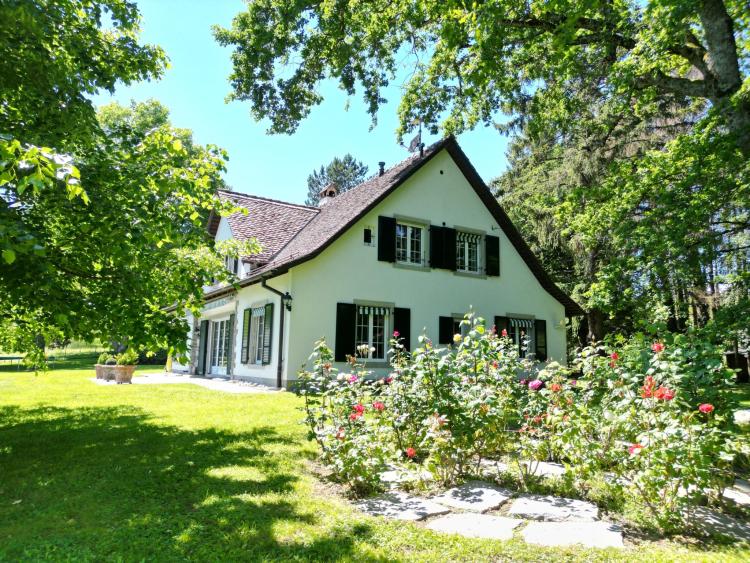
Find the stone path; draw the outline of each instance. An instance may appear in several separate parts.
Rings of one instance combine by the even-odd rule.
[[[208,389],[236,394],[245,394],[278,392],[279,390],[274,388],[245,381],[231,380],[227,378],[214,378],[194,377],[169,373],[156,373],[133,377],[132,384],[194,384]],[[115,381],[105,381],[100,379],[90,378],[95,384],[107,386],[112,385],[118,386]]]
[[[513,503],[508,511],[509,515],[532,520],[540,520],[556,522],[567,521],[593,521],[598,519],[598,508],[595,504],[584,501],[559,497],[521,494]]]
[[[443,533],[457,534],[466,537],[504,540],[511,539],[516,529],[521,529],[521,535],[527,542],[542,545],[566,545],[580,544],[587,547],[623,547],[622,531],[611,523],[599,521],[597,508],[594,504],[578,500],[550,496],[520,495],[513,500],[514,493],[490,483],[471,481],[429,499],[416,497],[403,492],[395,491],[357,503],[358,507],[368,514],[403,520],[428,520],[425,527]],[[506,515],[486,513],[506,506],[510,505]]]
[[[532,522],[522,530],[521,534],[526,542],[544,546],[569,546],[579,544],[589,547],[603,548],[612,547],[620,548],[624,547],[622,532],[618,526],[605,522],[598,521],[594,522]]]
[[[514,529],[523,524],[522,520],[484,514],[456,513],[440,517],[428,523],[427,528],[441,532],[461,535],[465,537],[504,540],[512,539]]]
[[[691,524],[697,531],[706,534],[719,534],[728,536],[738,540],[746,541],[750,541],[750,525],[738,519],[728,515],[714,511],[706,507],[695,507],[693,510],[693,520]]]

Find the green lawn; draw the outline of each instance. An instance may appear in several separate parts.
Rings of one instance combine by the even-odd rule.
[[[740,402],[741,408],[750,408],[750,384],[745,383],[741,384],[737,384],[735,391],[737,398]]]
[[[70,369],[57,369],[46,374],[0,371],[0,560],[125,560],[420,560],[619,561],[652,560],[716,561],[749,560],[750,550],[725,545],[703,546],[664,542],[615,551],[533,548],[518,540],[507,542],[469,540],[433,533],[417,525],[385,521],[358,514],[331,486],[315,478],[310,466],[316,451],[306,440],[297,398],[290,394],[256,395],[228,395],[191,385],[135,386],[99,386],[89,381],[94,372],[83,362],[69,362]]]

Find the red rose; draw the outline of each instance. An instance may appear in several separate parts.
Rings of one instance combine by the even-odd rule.
[[[385,409],[385,405],[384,403],[379,401],[375,401],[372,405],[373,409],[377,410],[378,411],[382,411]]]
[[[497,369],[499,366],[499,362],[495,360],[492,363],[493,368]]]
[[[644,381],[644,385],[640,388],[641,396],[644,398],[651,398],[654,394],[654,388],[656,384],[654,378],[651,376],[647,376]]]
[[[672,400],[675,396],[675,391],[666,387],[662,386],[655,391],[653,395],[657,400],[663,400],[668,401]]]
[[[355,421],[363,416],[361,413],[357,412],[354,412],[349,415],[350,420]]]
[[[553,392],[559,392],[562,390],[562,386],[556,383],[554,383],[550,385],[550,390]]]
[[[706,414],[710,413],[714,411],[714,406],[711,404],[705,403],[700,405],[699,404],[698,410],[702,413]]]
[[[364,405],[363,405],[360,403],[357,404],[353,406],[353,408],[354,411],[361,414],[364,413],[365,409]]]
[[[503,329],[501,332],[501,336],[503,337],[507,337],[508,335],[508,333],[506,329]]]
[[[664,351],[665,347],[663,343],[659,342],[654,342],[651,347],[653,352],[656,353],[660,353]]]
[[[610,356],[611,359],[615,361],[619,360],[620,358],[617,352],[613,352]]]
[[[643,448],[642,444],[636,443],[631,445],[628,449],[630,455],[636,455],[640,453]]]
[[[393,377],[391,376],[387,376],[389,377],[384,378],[384,380],[383,380],[385,384],[389,384],[393,381]]]
[[[400,334],[399,331],[395,330],[394,329],[393,336],[395,338],[399,338]]]
[[[416,451],[414,448],[410,447],[405,450],[405,452],[406,456],[410,459],[414,458],[415,457],[417,452]]]

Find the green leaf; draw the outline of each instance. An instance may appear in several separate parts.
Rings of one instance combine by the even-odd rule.
[[[16,252],[11,249],[3,249],[2,254],[3,258],[7,264],[11,264],[15,262],[16,258]]]

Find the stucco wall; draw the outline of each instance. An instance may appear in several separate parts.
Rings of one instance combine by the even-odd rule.
[[[422,331],[437,341],[439,316],[465,313],[471,308],[492,326],[494,315],[531,315],[547,321],[548,356],[559,361],[566,361],[565,308],[543,289],[448,154],[444,151],[434,158],[316,258],[292,269],[289,287],[294,298],[291,316],[292,338],[289,351],[288,376],[293,379],[298,368],[307,358],[316,339],[325,336],[333,349],[335,342],[336,303],[358,300],[380,301],[411,309],[411,339],[413,347]],[[363,244],[363,228],[370,227],[377,238],[378,215],[400,215],[428,221],[433,224],[476,229],[500,237],[500,277],[471,277],[440,269],[415,271],[377,260],[377,247]]]

